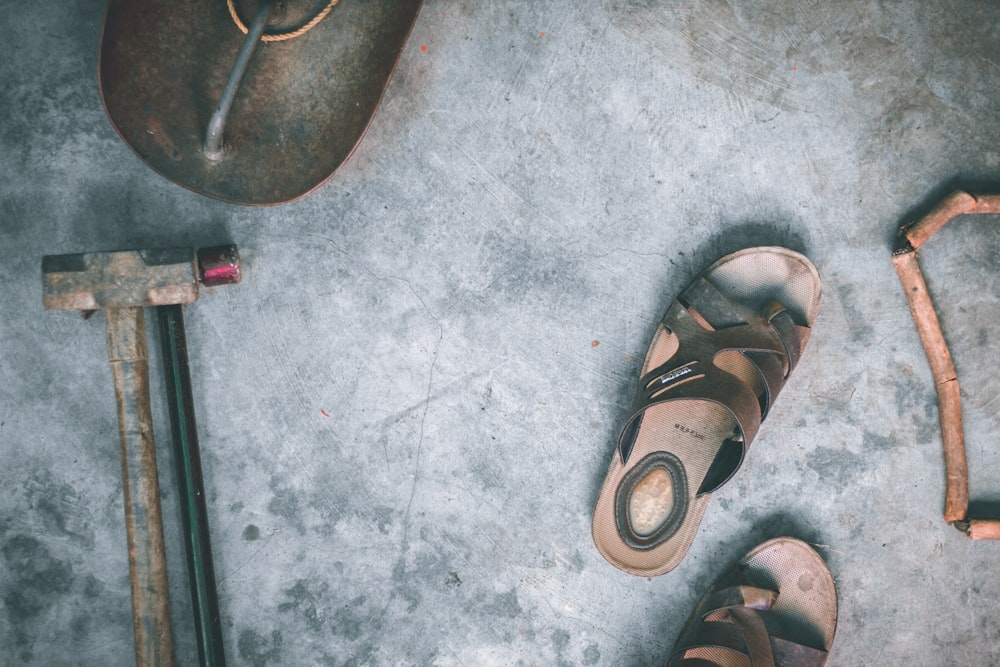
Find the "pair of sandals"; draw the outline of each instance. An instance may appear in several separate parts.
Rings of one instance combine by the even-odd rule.
[[[642,366],[630,413],[623,427],[594,512],[592,531],[597,549],[611,564],[628,573],[649,577],[672,571],[687,554],[713,493],[735,475],[770,408],[802,356],[818,311],[821,283],[816,267],[803,255],[781,247],[755,247],[733,253],[715,262],[688,286],[668,309],[656,330]],[[828,568],[816,552],[804,542],[788,537],[768,541],[747,554],[706,593],[684,627],[667,665],[690,667],[823,666],[835,633],[837,610],[836,589]]]

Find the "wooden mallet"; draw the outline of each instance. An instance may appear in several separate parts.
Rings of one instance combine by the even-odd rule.
[[[98,310],[105,311],[108,355],[117,398],[136,657],[138,667],[173,665],[167,573],[151,415],[144,306],[177,306],[197,300],[199,285],[212,286],[239,282],[241,277],[239,258],[235,245],[200,250],[182,249],[124,251],[45,256],[42,262],[44,308],[51,310],[79,310],[88,313]]]

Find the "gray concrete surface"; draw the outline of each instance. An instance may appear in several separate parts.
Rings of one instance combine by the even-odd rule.
[[[42,311],[39,267],[42,255],[117,248],[238,243],[246,261],[244,285],[206,294],[186,314],[228,659],[233,665],[661,665],[693,604],[720,570],[763,539],[787,533],[819,545],[839,585],[840,620],[829,665],[1000,665],[1000,543],[974,543],[943,522],[943,463],[931,377],[889,257],[894,230],[955,187],[994,189],[1000,184],[1000,7],[993,2],[638,1],[619,2],[427,0],[368,137],[334,179],[300,202],[258,210],[218,203],[160,179],[119,140],[102,111],[95,76],[103,1],[75,0],[57,5],[3,2],[0,119],[0,659],[4,665],[128,665],[133,655],[115,406],[103,339],[103,318]],[[590,541],[590,516],[643,353],[661,312],[694,275],[725,252],[757,244],[783,244],[810,255],[824,278],[824,297],[810,348],[735,478],[715,497],[687,560],[655,580],[627,576],[604,562]],[[987,515],[1000,509],[997,376],[1000,226],[988,219],[958,221],[932,240],[923,254],[964,388],[974,507]],[[178,665],[196,661],[165,407],[154,397]]]

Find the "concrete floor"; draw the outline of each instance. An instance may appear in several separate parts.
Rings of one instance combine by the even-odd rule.
[[[956,187],[984,190],[1000,187],[1000,6],[992,1],[727,2],[427,0],[370,132],[352,159],[325,185],[299,202],[261,210],[228,205],[192,193],[158,177],[116,136],[102,109],[94,76],[104,1],[70,0],[54,10],[36,3],[2,1],[5,54],[0,64],[0,494],[0,664],[128,666],[133,653],[116,416],[101,320],[41,309],[40,262],[42,255],[134,247],[238,243],[245,262],[244,284],[208,293],[185,311],[228,659],[233,665],[662,665],[689,611],[715,575],[755,544],[783,533],[817,544],[839,584],[840,620],[829,665],[1000,665],[1000,543],[974,543],[942,521],[944,471],[931,376],[889,257],[895,230]],[[824,296],[810,347],[737,475],[714,499],[688,557],[675,571],[656,579],[633,578],[606,564],[590,541],[590,516],[643,355],[660,314],[693,276],[726,252],[759,244],[783,244],[811,256],[824,278]],[[986,514],[1000,511],[999,380],[989,362],[999,354],[1000,229],[995,218],[960,220],[931,240],[922,256],[964,387],[974,509]],[[162,381],[153,359],[154,404],[178,665],[197,662]]]

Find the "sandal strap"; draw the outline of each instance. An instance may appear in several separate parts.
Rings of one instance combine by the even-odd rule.
[[[766,304],[767,311],[762,315],[752,319],[749,323],[736,311],[728,297],[706,278],[700,276],[677,299],[686,310],[695,312],[710,328],[702,326],[686,332],[696,340],[702,333],[732,329],[749,324],[764,329],[767,340],[764,349],[755,348],[761,341],[745,341],[738,334],[733,341],[724,339],[720,343],[731,343],[726,347],[717,349],[715,353],[725,349],[741,351],[753,362],[764,381],[768,396],[762,407],[762,413],[766,413],[788,378],[797,365],[811,332],[809,327],[795,324],[791,315],[783,305],[773,300]],[[670,309],[660,323],[673,330],[671,314]],[[685,342],[681,336],[681,345]]]
[[[744,585],[735,585],[708,592],[703,596],[674,647],[673,659],[680,658],[689,649],[716,647],[728,649],[750,656],[752,666],[775,667],[766,629],[757,612],[769,609],[779,595],[775,591]],[[705,620],[710,616],[719,612],[727,612],[731,622]],[[672,660],[668,665],[676,664]],[[679,664],[687,664],[682,660]]]
[[[709,592],[700,601],[696,609],[695,614],[702,618],[716,611],[727,610],[744,607],[761,611],[769,609],[777,599],[778,593],[772,590],[745,585],[736,585]]]
[[[756,650],[757,663],[754,659],[754,655],[749,648],[743,628],[734,622],[706,621],[699,619],[692,619],[675,646],[672,654],[667,663],[667,667],[690,667],[694,664],[700,664],[684,657],[686,652],[693,649],[722,648],[750,657],[752,667],[775,667],[772,654],[770,663],[764,656],[771,654],[770,647]],[[763,638],[765,643],[768,640],[765,628]]]
[[[759,612],[746,608],[729,609],[730,616],[742,634],[747,646],[747,654],[749,655],[751,667],[775,667],[775,661],[768,632]]]
[[[714,402],[726,408],[733,416],[742,432],[744,452],[756,435],[762,420],[797,363],[804,343],[809,334],[809,328],[796,325],[784,308],[774,302],[768,315],[746,322],[734,309],[726,297],[709,281],[699,278],[671,305],[661,321],[662,325],[678,337],[678,350],[664,363],[650,370],[642,376],[627,419],[619,437],[619,452],[622,462],[626,462],[631,451],[640,418],[653,405],[681,399],[698,399]],[[741,351],[759,374],[765,388],[765,395],[758,399],[747,384],[715,366],[713,360],[721,351]]]
[[[780,665],[794,665],[798,667],[824,667],[828,657],[828,652],[778,637],[772,635],[770,639],[776,663]]]
[[[691,649],[704,648],[723,648],[748,656],[751,667],[774,667],[778,665],[795,665],[801,667],[823,667],[828,653],[769,633],[763,618],[778,597],[778,592],[744,585],[737,585],[710,592],[703,597],[674,647],[667,667],[698,667],[715,664],[698,658],[685,659],[684,654]],[[709,616],[724,611],[726,620],[706,621]]]

